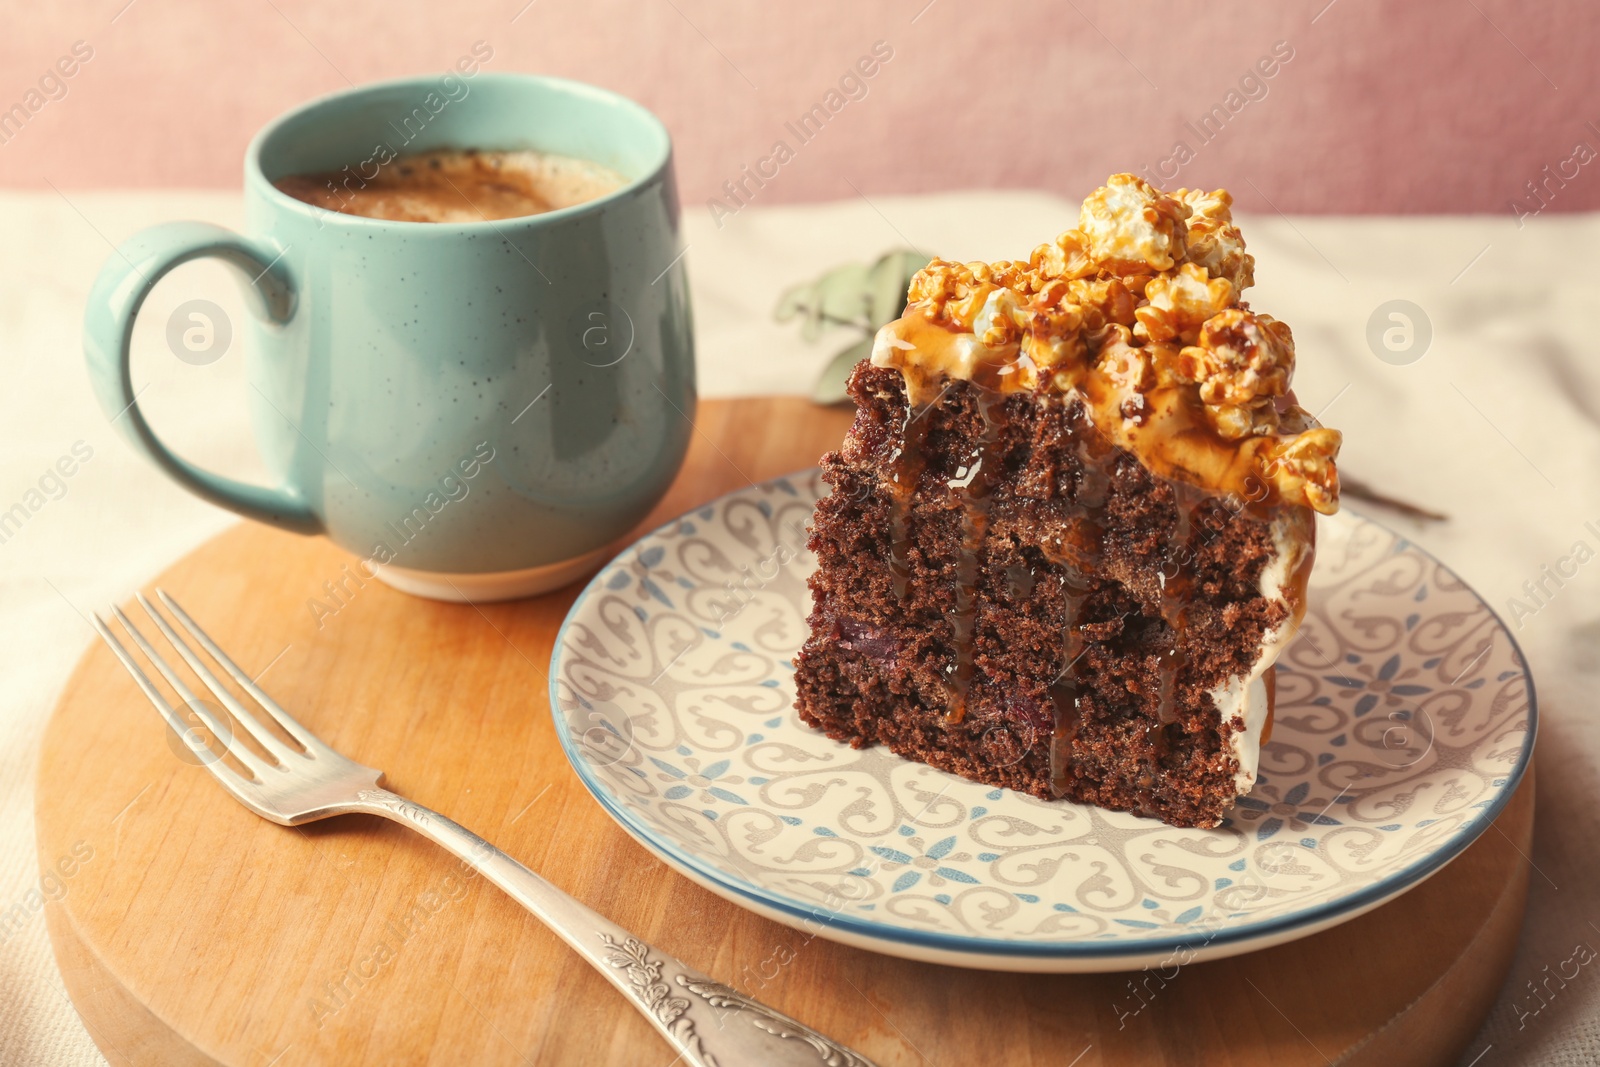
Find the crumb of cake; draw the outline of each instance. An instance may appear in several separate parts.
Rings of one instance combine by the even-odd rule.
[[[1336,458],[1341,438],[1287,399],[1294,366],[1294,341],[1288,326],[1241,303],[1240,295],[1253,281],[1254,262],[1231,215],[1231,198],[1225,190],[1161,192],[1136,176],[1120,173],[1084,200],[1078,227],[1035,249],[1027,262],[959,263],[936,259],[912,279],[906,315],[880,330],[871,356],[874,365],[902,370],[914,404],[932,394],[937,382],[981,376],[1002,393],[1047,388],[1086,395],[1103,430],[1165,476],[1188,480],[1209,491],[1248,495],[1251,486],[1264,481],[1274,495],[1328,514],[1338,509]]]

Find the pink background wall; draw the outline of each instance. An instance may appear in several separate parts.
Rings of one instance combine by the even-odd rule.
[[[1112,3],[1030,0],[980,5],[971,0],[900,0],[874,5],[845,0],[786,5],[679,0],[483,0],[313,3],[309,0],[96,0],[92,3],[9,5],[0,42],[0,112],[14,103],[43,105],[0,148],[0,187],[236,186],[242,151],[253,130],[287,106],[350,83],[447,68],[481,39],[494,49],[486,70],[548,72],[592,81],[635,97],[658,112],[675,135],[685,204],[700,205],[783,138],[796,154],[756,198],[764,203],[973,187],[1039,187],[1076,198],[1118,169],[1172,176],[1167,185],[1227,185],[1245,208],[1294,212],[1511,212],[1514,197],[1537,210],[1526,184],[1564,166],[1570,180],[1545,182],[1550,211],[1600,208],[1600,165],[1569,162],[1579,141],[1600,150],[1600,14],[1591,0],[1458,0],[1379,4],[1355,0]],[[783,126],[817,103],[881,39],[894,57],[804,146]],[[26,94],[81,39],[94,56],[46,94]],[[1204,144],[1186,124],[1227,99],[1245,81],[1222,130]],[[1270,79],[1247,78],[1278,41],[1281,61]],[[1185,165],[1163,164],[1180,140],[1195,154]]]

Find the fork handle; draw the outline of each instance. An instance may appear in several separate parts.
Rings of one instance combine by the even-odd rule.
[[[693,1067],[874,1067],[871,1061],[784,1014],[734,990],[653,947],[566,894],[476,834],[440,814],[383,788],[360,791],[356,809],[388,818],[421,833],[475,868],[555,932],[616,987]]]

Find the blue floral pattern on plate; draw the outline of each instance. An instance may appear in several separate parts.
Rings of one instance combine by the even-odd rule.
[[[1204,956],[1223,955],[1352,917],[1425,878],[1480,834],[1514,790],[1531,750],[1535,720],[1532,690],[1520,653],[1495,614],[1451,572],[1394,533],[1349,512],[1318,521],[1319,552],[1304,625],[1279,661],[1277,714],[1257,785],[1219,829],[1187,831],[1138,817],[989,788],[873,748],[856,750],[803,726],[793,708],[793,658],[806,634],[809,518],[823,484],[811,470],[733,493],[649,534],[596,575],[570,611],[551,662],[552,703],[561,740],[584,782],[614,817],[663,858],[732,899],[789,922],[898,954],[995,966],[1014,958],[1035,969],[1102,969],[1172,945],[1204,945]]]

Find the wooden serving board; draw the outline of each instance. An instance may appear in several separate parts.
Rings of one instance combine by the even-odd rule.
[[[545,693],[553,638],[578,587],[522,602],[478,607],[416,600],[372,581],[357,585],[353,558],[328,542],[244,524],[225,532],[158,578],[285,705],[336,748],[387,773],[391,787],[470,826],[580,899],[667,951],[850,1044],[883,1065],[1438,1064],[1451,1063],[1467,1046],[1506,975],[1524,909],[1533,814],[1532,775],[1490,832],[1429,882],[1374,912],[1322,934],[1251,955],[1185,967],[1167,982],[1125,974],[1054,976],[997,974],[913,963],[827,942],[745,912],[673,873],[620,830],[590,798],[560,752]],[[597,974],[509,899],[422,838],[386,821],[356,815],[292,830],[261,821],[229,798],[165,728],[108,651],[95,641],[66,688],[44,740],[37,790],[38,855],[66,889],[46,913],[65,983],[93,1038],[112,1064],[261,1066],[315,1064],[668,1064],[673,1053]],[[790,399],[705,402],[684,472],[647,526],[745,484],[809,465],[841,440],[850,414]]]

